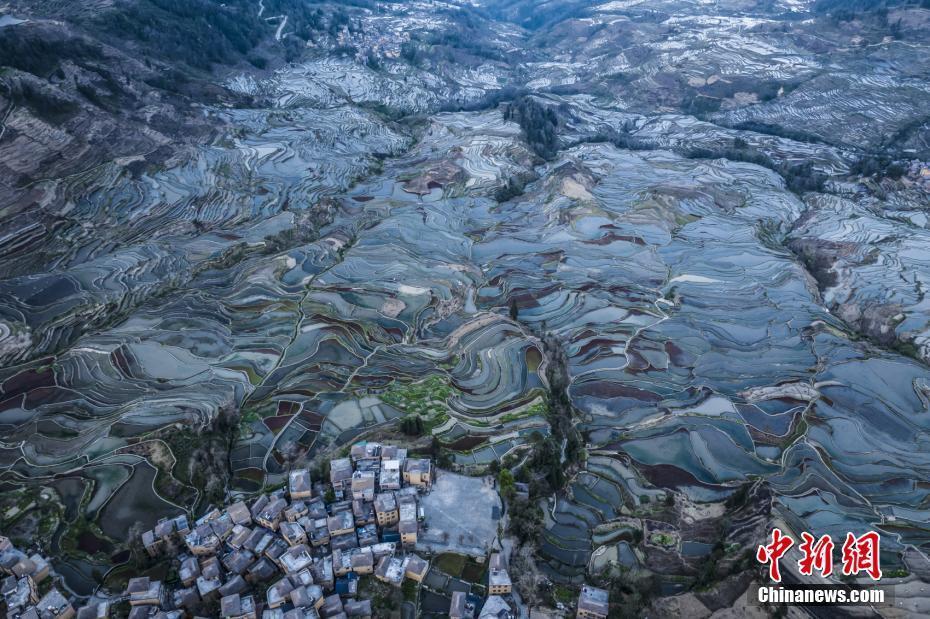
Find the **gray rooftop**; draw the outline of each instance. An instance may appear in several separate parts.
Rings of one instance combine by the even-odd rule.
[[[579,609],[588,610],[600,614],[607,615],[609,606],[608,601],[608,591],[588,585],[584,585],[579,596],[578,605]]]

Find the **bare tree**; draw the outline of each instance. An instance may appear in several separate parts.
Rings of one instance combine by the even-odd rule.
[[[147,529],[141,521],[135,521],[129,528],[126,535],[127,547],[132,554],[133,559],[137,567],[141,568],[147,566],[150,558],[142,542],[142,535]]]
[[[530,610],[542,602],[538,587],[542,579],[533,558],[533,549],[531,545],[523,544],[515,551],[511,559],[511,574],[517,574],[516,584],[526,605]]]

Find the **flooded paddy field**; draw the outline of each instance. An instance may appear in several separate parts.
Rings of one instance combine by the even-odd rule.
[[[554,333],[568,354],[571,398],[588,441],[589,463],[553,505],[541,552],[554,579],[580,576],[599,545],[598,527],[622,517],[639,517],[670,488],[693,503],[719,500],[747,481],[764,478],[772,491],[772,508],[816,530],[834,533],[893,521],[895,534],[885,545],[890,554],[928,541],[923,505],[930,462],[921,460],[927,369],[916,362],[849,339],[785,244],[805,206],[769,169],[721,160],[693,161],[665,151],[627,151],[605,144],[574,146],[535,172],[540,177],[519,197],[500,204],[487,195],[510,171],[525,169],[530,161],[515,125],[491,113],[438,115],[415,148],[352,188],[313,242],[278,253],[263,233],[293,230],[300,213],[289,210],[268,217],[264,232],[245,222],[241,231],[170,245],[174,259],[203,265],[187,271],[188,282],[152,307],[131,307],[121,323],[83,336],[60,320],[43,327],[41,312],[29,314],[36,337],[74,339],[70,351],[6,376],[4,420],[24,441],[6,456],[8,470],[50,476],[81,468],[96,488],[86,508],[115,536],[136,520],[172,510],[151,498],[153,468],[114,469],[107,463],[130,439],[176,423],[202,424],[223,407],[242,406],[244,424],[230,454],[233,488],[255,489],[280,474],[289,450],[337,443],[353,430],[385,424],[405,414],[420,414],[443,441],[459,444],[458,463],[481,465],[500,458],[548,427],[540,400],[546,389],[538,332]],[[90,303],[106,292],[106,265],[82,287],[76,272],[54,284],[21,281],[23,303],[40,308],[63,296]],[[296,152],[280,162],[243,145],[243,167],[261,176],[273,194],[274,173],[286,176]],[[409,184],[454,166],[456,173],[424,194],[408,191]],[[225,246],[245,246],[243,259],[230,268],[214,257]],[[303,179],[287,191],[309,202],[311,189]],[[701,540],[691,540],[685,557],[699,557]],[[253,218],[264,208],[257,204],[234,217]],[[140,275],[142,281],[165,285],[156,273]],[[639,561],[619,546],[625,562]]]

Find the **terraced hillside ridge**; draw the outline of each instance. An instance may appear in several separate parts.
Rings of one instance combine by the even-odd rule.
[[[495,504],[478,533],[461,528],[442,492],[427,493],[423,553],[438,573],[399,592],[371,590],[376,616],[445,613],[467,584],[471,603],[486,603],[491,568],[451,555],[499,553],[514,583],[502,602],[522,617],[534,609],[566,614],[587,586],[608,591],[611,613],[656,616],[748,613],[745,591],[766,577],[754,554],[773,528],[843,537],[878,530],[885,581],[895,586],[895,609],[875,607],[879,615],[930,614],[930,313],[924,290],[930,283],[930,8],[925,0],[550,0],[417,1],[191,0],[11,1],[0,8],[0,532],[17,553],[48,558],[53,578],[39,580],[73,606],[120,600],[128,579],[144,574],[171,584],[178,556],[144,553],[139,535],[182,515],[190,522],[279,490],[295,469],[324,481],[353,445],[380,443],[403,447]],[[803,582],[794,549],[781,562],[787,580]],[[330,512],[355,507],[329,495]]]

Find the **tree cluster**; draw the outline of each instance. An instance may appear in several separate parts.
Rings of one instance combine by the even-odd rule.
[[[745,141],[737,139],[732,147],[716,149],[695,148],[683,153],[686,157],[697,159],[711,159],[724,158],[729,160],[755,164],[773,170],[783,177],[789,190],[798,193],[810,191],[822,191],[828,178],[825,174],[817,171],[811,162],[807,162],[795,164],[783,163],[777,163],[764,153],[747,145]]]
[[[81,109],[77,101],[63,96],[55,89],[46,87],[34,80],[18,80],[12,85],[11,92],[13,100],[17,105],[24,105],[33,111],[37,117],[53,124],[60,124],[70,119]]]
[[[424,431],[424,426],[423,419],[418,415],[407,415],[401,419],[400,428],[403,433],[409,436],[421,436]]]
[[[543,105],[533,97],[525,96],[507,106],[503,113],[506,120],[514,120],[518,123],[523,131],[525,139],[532,150],[543,159],[550,160],[554,158],[558,150],[558,130],[559,122],[558,117],[552,107]]]
[[[647,576],[638,578],[626,570],[622,570],[609,580],[606,586],[609,592],[610,608],[608,617],[622,619],[643,616],[644,611],[660,593],[661,580],[657,575],[651,574]]]
[[[58,38],[47,33],[33,30],[28,28],[18,27],[14,28],[4,28],[0,37],[0,65],[12,67],[46,79],[60,67],[60,63],[65,59],[78,64],[102,59],[100,48],[82,38]]]
[[[191,484],[202,491],[204,500],[213,504],[220,503],[224,500],[226,487],[230,477],[229,454],[232,443],[238,432],[240,416],[238,409],[231,406],[221,408],[210,424],[201,431],[197,446],[191,453],[188,464],[188,473]]]
[[[509,532],[514,535],[521,544],[535,544],[538,540],[543,527],[543,513],[536,501],[520,498],[516,498],[510,501],[508,510],[509,520]]]
[[[449,450],[445,448],[437,437],[433,436],[430,445],[429,452],[431,457],[439,468],[449,469],[453,467],[454,462]]]
[[[851,166],[850,171],[853,174],[866,177],[889,178],[896,180],[900,179],[906,172],[905,167],[899,163],[886,156],[866,156],[858,160]]]
[[[313,40],[320,32],[335,36],[344,25],[352,31],[357,28],[343,8],[336,8],[328,17],[320,8],[298,0],[265,0],[263,16],[259,17],[255,2],[248,0],[138,0],[130,3],[117,3],[112,8],[95,14],[86,25],[100,31],[111,39],[133,43],[158,59],[182,63],[199,70],[210,70],[216,65],[229,65],[245,60],[262,69],[268,61],[254,50],[275,31],[276,22],[270,22],[265,18],[280,15],[288,15],[287,30],[289,36],[280,41],[288,60],[293,60],[303,49],[302,41]]]

